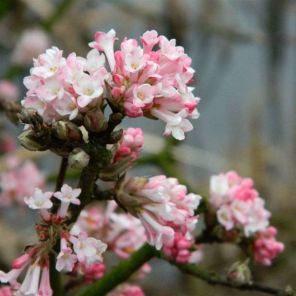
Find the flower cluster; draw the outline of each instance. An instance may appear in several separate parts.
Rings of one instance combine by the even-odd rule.
[[[114,161],[117,161],[125,157],[129,157],[133,160],[137,160],[142,149],[144,144],[144,136],[143,132],[141,128],[128,128],[123,131],[123,135],[119,143],[118,149],[117,149],[114,157]]]
[[[160,35],[155,31],[148,31],[143,34],[141,38],[142,47],[136,39],[124,39],[120,45],[120,50],[114,52],[114,43],[116,39],[115,30],[111,30],[107,33],[101,32],[97,32],[95,36],[95,41],[90,43],[90,46],[104,52],[107,58],[112,75],[112,80],[109,86],[112,94],[112,99],[114,103],[123,107],[125,112],[129,117],[152,116],[166,122],[165,132],[166,136],[172,134],[176,139],[180,140],[184,139],[184,133],[190,131],[193,127],[187,118],[198,118],[197,106],[199,101],[192,93],[193,88],[188,86],[193,77],[194,71],[191,67],[191,60],[185,52],[183,47],[176,45],[176,40],[169,40],[164,36]]]
[[[115,31],[111,29],[108,33],[96,32],[95,41],[90,43],[92,50],[88,53],[86,58],[80,57],[73,53],[65,58],[62,51],[55,47],[49,49],[34,60],[34,66],[31,70],[29,76],[24,79],[24,83],[28,90],[26,97],[22,102],[25,108],[34,108],[46,121],[50,122],[64,118],[72,120],[79,114],[85,114],[90,108],[97,109],[101,107],[104,95],[106,96],[110,103],[118,107],[126,116],[133,117],[146,116],[160,119],[166,123],[165,132],[166,136],[172,134],[177,140],[184,140],[184,133],[190,131],[193,127],[188,118],[198,118],[199,114],[196,108],[200,99],[192,94],[193,88],[188,86],[193,77],[194,71],[191,67],[191,60],[184,52],[183,46],[176,46],[175,40],[170,40],[154,31],[148,31],[141,36],[142,48],[135,39],[127,39],[123,40],[118,51],[114,53]],[[105,55],[107,58],[110,70],[108,71],[105,66]]]
[[[217,210],[217,217],[220,224],[224,226],[226,230],[229,230],[237,228],[242,230],[246,236],[250,236],[258,231],[263,230],[268,226],[270,214],[264,207],[264,201],[254,187],[253,181],[249,178],[242,178],[235,172],[231,171],[225,174],[216,175],[211,177],[210,186],[210,202]]]
[[[78,111],[84,113],[87,109],[94,105],[100,108],[101,104],[101,99],[104,91],[103,87],[109,75],[104,67],[105,59],[97,50],[91,50],[88,54],[86,58],[78,57],[75,53],[71,53],[67,58],[63,57],[63,52],[56,47],[52,47],[42,54],[36,59],[34,59],[34,66],[30,71],[30,76],[24,78],[24,84],[28,90],[25,99],[21,102],[25,108],[34,108],[46,121],[50,122],[64,118],[72,120],[78,115]]]
[[[158,249],[161,249],[163,245],[171,244],[175,237],[175,233],[180,233],[187,238],[191,238],[192,231],[193,231],[197,222],[197,218],[193,211],[198,207],[201,197],[192,193],[188,194],[186,186],[179,184],[177,179],[173,178],[168,178],[164,176],[160,175],[148,179],[144,178],[131,178],[124,181],[118,193],[117,197],[121,205],[127,209],[131,213],[140,219],[146,231],[147,241]]]
[[[60,191],[54,193],[50,192],[43,192],[36,187],[34,194],[24,199],[26,204],[32,209],[39,210],[42,218],[42,223],[35,225],[40,242],[26,250],[24,254],[13,261],[12,270],[7,273],[0,271],[0,283],[9,283],[12,289],[24,295],[52,295],[49,277],[49,254],[54,246],[54,242],[60,240],[60,249],[56,259],[56,270],[70,272],[75,271],[84,275],[86,283],[100,277],[104,274],[105,268],[102,262],[102,253],[106,251],[107,245],[100,240],[89,236],[86,232],[80,231],[74,234],[66,228],[63,223],[67,216],[68,209],[70,204],[79,205],[81,200],[77,199],[81,192],[81,189],[73,189],[64,183]],[[53,196],[61,202],[57,214],[47,211],[53,207]],[[21,285],[17,281],[18,277],[27,269],[24,280]]]
[[[259,263],[265,265],[270,265],[272,260],[284,249],[284,245],[281,243],[276,241],[275,238],[277,231],[273,226],[268,227],[270,214],[264,207],[264,200],[260,197],[258,192],[254,187],[253,179],[240,177],[236,172],[231,171],[223,174],[212,176],[210,184],[210,189],[211,193],[210,198],[211,205],[217,210],[217,218],[219,223],[228,231],[234,229],[242,230],[244,236],[253,238],[253,252],[255,260]]]
[[[109,201],[105,209],[98,206],[93,206],[82,211],[77,221],[72,228],[71,233],[85,232],[90,236],[103,239],[108,245],[108,249],[113,251],[120,257],[126,259],[133,252],[140,248],[145,243],[146,239],[145,231],[139,220],[129,214],[121,213],[116,212],[117,207],[115,202]]]
[[[164,254],[169,258],[177,262],[178,263],[199,263],[202,259],[203,256],[201,246],[195,245],[194,239],[190,238],[186,238],[182,233],[175,233],[175,236],[173,241],[165,245],[163,249]]]
[[[280,253],[284,250],[284,244],[280,242],[276,241],[275,236],[277,235],[277,231],[275,227],[270,226],[264,230],[257,233],[254,242],[254,251],[253,249],[255,260],[260,264],[268,266],[271,265],[273,259]]]
[[[1,189],[0,198],[0,205],[5,206],[15,203],[22,205],[24,204],[24,196],[28,196],[32,194],[36,187],[42,188],[44,185],[44,176],[35,165],[33,162],[29,161],[22,162],[19,158],[15,156],[11,156],[6,159],[6,171],[0,173],[0,185]]]

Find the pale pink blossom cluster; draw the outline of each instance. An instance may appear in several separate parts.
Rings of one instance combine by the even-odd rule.
[[[95,41],[89,44],[93,49],[88,53],[86,58],[80,57],[73,53],[65,58],[62,51],[55,47],[49,49],[34,60],[34,66],[31,70],[30,75],[24,79],[24,83],[28,90],[27,94],[22,103],[26,108],[34,108],[46,121],[50,122],[64,118],[72,120],[80,113],[84,113],[90,108],[100,108],[104,94],[112,104],[122,109],[127,116],[132,117],[146,116],[160,119],[166,123],[164,135],[171,135],[179,140],[185,139],[185,132],[194,129],[188,118],[198,118],[197,106],[199,101],[192,93],[193,88],[188,86],[193,77],[194,71],[191,67],[191,60],[185,52],[183,47],[176,45],[176,40],[170,40],[154,31],[147,31],[141,38],[142,46],[134,39],[124,39],[120,46],[120,50],[114,52],[114,43],[116,39],[114,29],[107,33],[97,32],[95,36]],[[110,70],[105,69],[105,55],[107,59]]]
[[[143,291],[139,286],[128,284],[123,284],[118,287],[113,291],[107,294],[107,296],[145,296],[144,292]]]
[[[19,38],[17,43],[12,54],[12,62],[19,65],[26,66],[31,64],[33,58],[37,56],[43,52],[49,47],[50,43],[50,39],[47,33],[39,29],[35,28],[36,29],[31,29],[25,30]]]
[[[243,231],[244,235],[248,237],[259,231],[264,230],[269,224],[270,212],[266,210],[264,200],[259,195],[258,191],[254,187],[253,179],[240,177],[236,172],[231,171],[229,172],[220,174],[211,177],[210,186],[210,203],[217,209],[217,218],[220,224],[228,231],[234,229],[238,229]]]
[[[34,66],[30,71],[30,76],[24,78],[24,84],[28,90],[25,99],[21,102],[25,108],[34,108],[45,119],[43,120],[50,122],[64,118],[72,120],[77,116],[79,112],[84,112],[90,107],[95,106],[100,107],[105,83],[109,76],[107,71],[104,66],[105,62],[105,57],[96,50],[92,50],[88,53],[86,58],[79,57],[75,53],[71,53],[67,58],[63,57],[63,52],[56,47],[52,47],[35,59],[34,60]]]
[[[123,135],[119,143],[118,149],[117,149],[115,154],[114,159],[115,162],[123,158],[127,157],[131,157],[133,161],[134,160],[137,160],[144,145],[144,136],[143,132],[141,128],[128,128],[123,131]]]
[[[166,256],[172,260],[176,261],[178,263],[199,263],[202,259],[203,256],[201,246],[199,246],[195,245],[194,240],[195,239],[190,238],[186,238],[183,234],[179,233],[175,233],[175,236],[173,241],[169,243],[164,246],[163,251]]]
[[[132,253],[141,247],[146,241],[145,231],[139,220],[129,214],[115,212],[117,208],[115,202],[109,201],[105,209],[98,206],[93,206],[82,211],[77,221],[70,232],[74,234],[81,232],[85,232],[92,237],[97,237],[103,239],[108,245],[108,249],[116,253],[120,257],[125,259],[129,257],[131,253]]]
[[[104,52],[107,58],[112,75],[112,81],[110,85],[112,95],[114,102],[122,106],[129,117],[151,116],[164,121],[166,125],[164,134],[168,135],[172,134],[175,139],[184,140],[184,133],[194,129],[188,118],[199,118],[197,107],[199,99],[192,94],[193,88],[187,85],[191,82],[195,71],[191,66],[191,58],[184,52],[184,48],[180,46],[176,46],[176,39],[168,40],[165,36],[159,35],[155,30],[145,32],[141,37],[141,46],[136,39],[129,39],[125,38],[120,45],[120,50],[114,51],[114,43],[116,39],[116,34],[114,30],[110,30],[108,33],[98,32],[95,35],[95,41],[90,43],[90,46]]]
[[[19,90],[17,86],[15,84],[8,80],[0,80],[0,98],[3,99],[15,101],[19,98]]]
[[[22,162],[17,156],[11,156],[6,159],[6,170],[0,173],[0,185],[1,189],[0,198],[0,206],[7,206],[16,203],[20,205],[24,205],[24,196],[32,195],[36,187],[43,188],[45,182],[44,177],[40,170],[36,166],[33,162],[29,161]]]
[[[275,227],[271,226],[264,230],[257,233],[254,243],[254,257],[256,261],[257,262],[263,265],[264,265],[268,266],[272,264],[272,260],[280,253],[284,250],[284,244],[280,242],[277,241],[275,237],[277,234],[277,230]]]
[[[43,258],[41,259],[38,255],[38,248],[32,248],[21,256],[15,259],[12,264],[12,268],[9,272],[5,273],[2,271],[0,271],[0,282],[5,284],[9,284],[10,288],[13,292],[12,296],[13,295],[45,295],[49,296],[54,295],[50,285],[49,270],[49,263],[48,258]],[[21,284],[18,281],[18,277],[26,270],[25,276]]]
[[[155,246],[159,250],[165,245],[173,243],[176,233],[180,233],[185,237],[190,239],[193,231],[197,222],[197,217],[194,212],[199,204],[201,197],[192,193],[188,194],[186,186],[179,184],[177,179],[173,178],[168,178],[162,175],[148,178],[132,178],[128,179],[123,183],[121,188],[118,193],[118,200],[129,212],[140,219],[145,229],[148,243]]]

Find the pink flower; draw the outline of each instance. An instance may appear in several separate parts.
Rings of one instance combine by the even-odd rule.
[[[23,32],[18,41],[14,50],[12,54],[12,59],[13,63],[25,66],[29,65],[34,57],[36,57],[40,54],[46,50],[50,43],[49,36],[43,31],[39,29],[31,29]]]
[[[68,247],[62,249],[61,250],[57,257],[56,268],[57,271],[62,271],[62,270],[71,272],[73,270],[74,266],[77,261],[77,256],[73,254],[72,249]]]
[[[176,44],[176,40],[168,40],[163,36],[158,36],[157,31],[147,31],[141,38],[143,49],[135,39],[124,39],[120,45],[120,49],[114,53],[115,32],[112,30],[107,33],[97,32],[95,38],[96,41],[89,45],[106,54],[112,73],[112,80],[108,82],[113,97],[114,103],[124,108],[126,115],[132,117],[146,116],[158,118],[166,123],[164,135],[172,135],[177,139],[182,141],[185,137],[185,133],[193,129],[193,127],[188,118],[198,118],[197,106],[200,99],[193,96],[193,88],[188,86],[193,77],[194,71],[190,66],[192,60],[184,53],[184,49]]]
[[[70,240],[73,245],[73,249],[75,253],[77,256],[78,261],[87,264],[91,264],[96,262],[100,262],[104,259],[102,259],[102,253],[106,252],[107,246],[107,245],[101,241],[96,239],[92,237],[88,237],[85,233],[81,233],[78,237],[72,236],[71,236]]]
[[[17,158],[13,157],[7,158],[7,168],[5,172],[0,173],[0,185],[1,189],[0,200],[0,204],[4,206],[9,205],[14,202],[21,205],[24,205],[24,196],[29,196],[33,195],[36,187],[40,188],[44,187],[44,177],[35,165],[35,164],[30,161],[22,162]],[[11,163],[12,158],[13,160]]]
[[[227,231],[235,228],[242,230],[244,235],[248,237],[257,232],[263,230],[268,226],[270,214],[265,208],[264,201],[259,195],[257,191],[254,187],[253,181],[249,178],[242,178],[235,172],[232,171],[225,174],[221,174],[211,177],[210,188],[210,202],[217,211],[217,218],[219,223],[224,226]]]
[[[44,266],[42,269],[42,271],[39,288],[38,291],[38,296],[51,296],[53,295],[53,291],[50,284],[50,279],[49,270],[48,266]]]
[[[197,221],[194,212],[198,205],[200,200],[200,196],[193,194],[187,194],[187,188],[179,184],[177,180],[173,178],[167,178],[164,176],[156,176],[148,179],[142,178],[131,178],[125,181],[118,193],[118,200],[128,211],[140,219],[146,231],[147,239],[150,244],[155,246],[157,249],[161,249],[163,245],[169,244],[174,240],[175,232],[182,232],[186,237],[190,238],[195,225]]]
[[[120,159],[124,157],[130,157],[134,160],[138,160],[137,159],[144,145],[144,137],[143,132],[141,128],[129,128],[124,130],[122,138],[119,143],[119,146],[114,157],[114,161],[118,161]]]
[[[19,98],[19,91],[16,85],[8,80],[0,80],[0,96],[3,100],[4,99],[15,101]]]
[[[268,266],[272,264],[272,260],[280,253],[284,250],[284,244],[280,242],[276,241],[275,236],[277,235],[277,231],[275,227],[270,226],[266,229],[258,233],[255,239],[254,244],[254,256],[256,261],[261,264],[264,265]]]
[[[82,274],[84,278],[84,282],[88,284],[89,283],[93,282],[103,277],[106,269],[105,265],[102,263],[97,263],[87,264],[79,263],[77,269],[79,274]]]
[[[96,32],[95,37],[95,42],[92,42],[89,44],[91,48],[92,47],[104,52],[107,58],[111,71],[113,71],[115,66],[114,51],[114,43],[116,39],[116,33],[112,28],[108,33],[100,32]]]

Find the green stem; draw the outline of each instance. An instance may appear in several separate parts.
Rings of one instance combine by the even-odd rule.
[[[83,296],[98,296],[98,295],[102,296],[113,290],[117,286],[125,281],[136,271],[145,263],[151,259],[155,254],[155,249],[149,245],[145,245],[134,253],[126,260],[122,261],[107,274],[97,282],[91,285],[85,290],[78,295]]]
[[[191,264],[179,264],[175,262],[169,262],[178,268],[182,272],[190,275],[200,279],[207,282],[208,284],[222,286],[239,290],[251,291],[255,291],[271,295],[284,296],[294,296],[296,293],[288,289],[284,290],[267,286],[261,284],[253,283],[245,283],[239,284],[230,282],[226,278],[220,277],[204,270],[203,270],[195,265]]]

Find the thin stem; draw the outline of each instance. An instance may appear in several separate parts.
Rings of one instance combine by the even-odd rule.
[[[97,282],[91,285],[79,295],[82,296],[96,296],[100,295],[101,296],[105,295],[119,285],[125,281],[145,263],[151,259],[155,254],[155,249],[149,245],[145,245],[134,253],[126,260],[122,261],[107,274]]]
[[[295,296],[295,292],[288,289],[284,290],[267,286],[260,284],[256,283],[252,283],[236,284],[228,281],[227,279],[220,277],[214,275],[197,267],[196,265],[190,264],[180,264],[173,262],[169,262],[175,266],[181,271],[185,273],[198,278],[206,282],[211,285],[217,285],[231,288],[239,290],[255,291],[271,295],[284,296]]]

